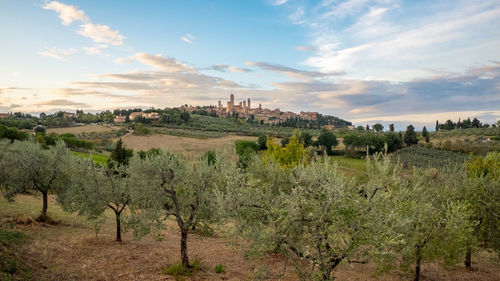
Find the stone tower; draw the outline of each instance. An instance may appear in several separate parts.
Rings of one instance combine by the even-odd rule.
[[[250,109],[250,98],[248,98],[247,104],[247,108]]]

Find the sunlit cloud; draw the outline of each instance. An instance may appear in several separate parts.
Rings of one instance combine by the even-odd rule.
[[[67,5],[56,1],[52,1],[47,3],[42,8],[48,10],[53,10],[57,12],[61,20],[63,25],[70,25],[74,21],[88,22],[89,19],[82,10],[80,10],[76,7],[71,5]]]
[[[79,51],[78,50],[73,48],[65,50],[61,50],[53,48],[43,51],[36,52],[38,53],[38,54],[43,56],[50,57],[60,60],[65,60],[69,57],[77,53]]]

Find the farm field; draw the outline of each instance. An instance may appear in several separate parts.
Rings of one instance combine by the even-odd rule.
[[[258,137],[242,136],[237,136],[233,135],[217,138],[202,139],[158,134],[143,136],[138,136],[130,134],[122,137],[125,147],[134,149],[135,150],[147,150],[153,148],[163,148],[173,152],[184,153],[194,155],[198,155],[210,150],[217,151],[221,151],[232,147],[235,140],[247,140],[256,141]]]
[[[31,219],[37,214],[41,205],[41,200],[25,195],[18,195],[13,204],[0,197],[0,226],[3,230],[25,232],[27,237],[24,243],[16,249],[15,257],[24,262],[31,274],[33,280],[175,280],[170,276],[161,274],[162,268],[179,260],[179,235],[173,221],[168,222],[164,240],[158,242],[149,237],[138,240],[134,240],[130,232],[126,234],[122,243],[113,242],[113,218],[111,213],[106,213],[104,225],[97,236],[92,227],[84,218],[63,212],[55,203],[55,197],[50,197],[49,215],[59,223],[54,225],[37,223]],[[282,273],[284,259],[280,256],[270,255],[260,258],[255,257],[251,258],[246,257],[239,246],[241,241],[225,238],[224,229],[212,237],[202,237],[196,234],[191,235],[189,250],[192,260],[200,259],[202,269],[190,277],[184,277],[184,280],[299,280],[290,264]],[[422,280],[482,280],[489,281],[498,280],[500,265],[494,255],[485,251],[475,256],[473,262],[476,269],[469,272],[460,264],[447,270],[437,264],[423,264]],[[373,276],[373,267],[369,264],[343,263],[337,271],[337,280],[410,280],[411,273],[395,271],[377,276]],[[223,264],[226,268],[225,273],[215,274],[214,267],[218,264]]]
[[[47,129],[47,133],[52,133],[61,134],[70,133],[76,135],[83,133],[98,132],[96,133],[106,132],[110,132],[114,129],[119,129],[122,127],[115,126],[93,125],[85,125],[81,126],[64,127],[58,128],[51,128]]]

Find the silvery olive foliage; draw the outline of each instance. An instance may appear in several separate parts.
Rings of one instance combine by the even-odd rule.
[[[169,217],[174,218],[181,234],[181,260],[184,267],[190,268],[187,249],[188,232],[199,227],[208,227],[220,220],[214,198],[214,192],[218,184],[221,184],[219,175],[224,168],[222,160],[208,160],[206,156],[194,162],[186,161],[183,157],[161,150],[156,154],[148,155],[142,159],[136,155],[130,161],[128,168],[129,176],[134,187],[133,196],[137,205],[133,219],[139,218],[138,230],[144,234],[155,228],[150,226],[161,226],[160,221]],[[149,226],[144,226],[145,222],[153,223]]]
[[[132,202],[131,191],[131,187],[125,166],[119,165],[115,162],[111,162],[107,165],[100,165],[96,163],[89,158],[79,157],[73,157],[71,164],[66,167],[71,177],[71,183],[63,191],[59,193],[58,200],[65,210],[71,212],[77,212],[86,216],[91,220],[97,221],[109,207],[114,213],[116,222],[116,241],[121,241],[122,223],[122,215],[124,211]]]
[[[304,276],[312,276],[319,280],[333,280],[335,268],[355,252],[366,234],[365,226],[366,198],[359,195],[359,188],[351,181],[342,176],[336,165],[326,161],[313,162],[306,166],[300,165],[290,169],[283,169],[278,162],[263,161],[257,158],[248,168],[246,174],[236,172],[234,179],[221,196],[226,198],[220,200],[226,213],[236,221],[241,234],[253,242],[254,250],[261,251],[276,251],[306,262],[311,266],[301,266]]]
[[[367,227],[372,230],[369,238],[372,249],[373,259],[388,269],[398,265],[404,268],[414,268],[414,280],[420,279],[421,262],[439,260],[449,265],[455,264],[463,255],[467,246],[470,241],[475,222],[471,220],[472,213],[468,201],[463,199],[461,195],[463,185],[468,184],[466,175],[463,169],[458,168],[451,174],[435,169],[424,169],[414,168],[403,171],[398,164],[393,164],[386,158],[377,158],[368,165],[370,180],[366,185],[377,191],[375,196],[371,197],[370,204],[371,211]]]
[[[48,197],[48,193],[57,193],[67,186],[71,179],[66,168],[70,158],[69,152],[65,145],[62,141],[57,142],[55,146],[45,150],[38,142],[25,141],[23,142],[15,142],[3,153],[1,162],[4,169],[8,173],[4,176],[4,190],[3,195],[8,199],[13,199],[16,194],[21,193],[28,193],[36,195],[41,193],[43,205],[41,214],[39,219],[43,220],[47,219]]]

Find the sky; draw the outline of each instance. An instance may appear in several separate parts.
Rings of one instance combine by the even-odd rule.
[[[252,105],[285,111],[316,111],[346,119],[357,125],[395,123],[398,128],[410,124],[432,128],[437,120],[477,117],[488,124],[500,119],[500,0],[464,1],[341,0],[167,1],[91,1],[0,0],[0,112],[18,111],[34,113],[81,109],[94,112],[109,109],[138,107],[147,108],[177,107],[183,104],[200,105],[215,105],[219,99],[224,103],[233,92],[237,102],[252,98]]]

